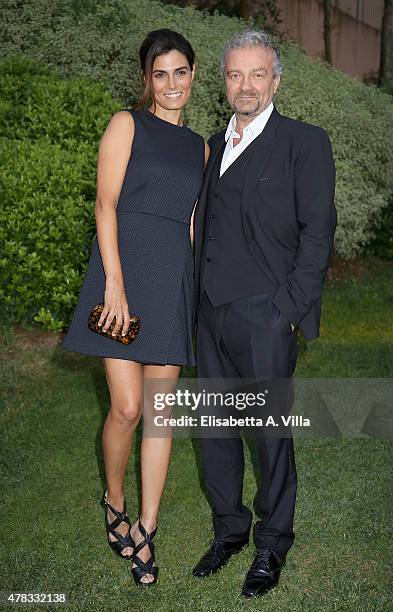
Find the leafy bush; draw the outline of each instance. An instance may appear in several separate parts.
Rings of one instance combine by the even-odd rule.
[[[371,254],[386,260],[393,260],[393,195],[388,207],[384,208],[380,219],[375,229],[376,235],[374,239],[368,244],[366,251]]]
[[[84,78],[63,79],[34,60],[23,57],[8,59],[0,61],[0,95],[1,99],[0,122],[0,135],[10,139],[36,141],[41,139],[54,144],[61,144],[62,148],[71,149],[77,141],[93,146],[97,144],[108,122],[108,118],[115,108],[120,108],[120,104],[114,102],[111,96],[102,86]]]
[[[62,329],[68,321],[80,288],[90,251],[91,240],[95,232],[93,208],[95,197],[95,169],[97,145],[107,119],[118,107],[101,86],[80,79],[64,81],[32,62],[23,62],[26,66],[25,73],[20,61],[1,64],[0,94],[3,101],[0,121],[2,136],[0,140],[0,190],[1,196],[0,255],[0,316],[7,321],[29,322],[35,319],[51,329]]]
[[[218,67],[218,61],[224,42],[234,33],[244,28],[245,22],[239,19],[163,4],[154,0],[85,0],[81,2],[65,0],[8,0],[3,11],[4,18],[0,27],[0,55],[5,56],[18,52],[34,57],[57,70],[65,77],[80,75],[105,82],[115,99],[131,106],[136,100],[139,90],[138,47],[149,30],[165,26],[181,31],[192,43],[197,52],[198,72],[191,102],[187,109],[186,117],[191,126],[206,137],[225,126],[230,112],[226,102]],[[349,258],[358,254],[373,236],[373,229],[393,189],[393,151],[391,144],[393,133],[393,107],[390,97],[330,67],[322,61],[308,58],[296,45],[284,43],[282,49],[285,72],[277,98],[277,106],[282,113],[324,127],[331,137],[337,165],[337,203],[339,223],[336,236],[336,250],[343,257]],[[75,111],[74,124],[79,120]]]
[[[324,62],[304,57],[296,46],[291,46],[284,49],[285,78],[279,98],[279,108],[290,116],[319,125],[327,130],[332,141],[336,164],[337,176],[336,202],[338,217],[335,244],[336,251],[344,258],[350,258],[358,254],[375,235],[373,227],[378,223],[382,209],[386,206],[393,191],[393,106],[391,98],[374,87],[351,78],[336,70],[329,69]]]
[[[17,245],[2,255],[2,271],[7,274],[1,300],[16,317],[29,317],[33,309],[43,308],[41,318],[56,328],[70,316],[72,300],[62,305],[60,295],[68,281],[74,292],[81,280],[94,227],[92,212],[95,188],[95,158],[98,141],[111,115],[116,109],[134,104],[139,92],[138,47],[149,30],[166,27],[180,31],[192,42],[197,54],[197,73],[192,99],[186,110],[186,119],[191,127],[206,137],[225,127],[231,112],[227,103],[217,63],[225,41],[246,26],[245,22],[235,18],[162,4],[153,0],[46,0],[7,0],[3,2],[0,28],[0,56],[7,58],[0,65],[0,130],[3,165],[1,181],[5,204],[5,222],[1,236],[9,241],[14,223],[21,229],[13,241],[28,250],[19,256]],[[309,59],[295,44],[281,44],[284,72],[276,103],[279,112],[324,127],[331,137],[337,168],[337,193],[338,224],[335,247],[338,254],[346,258],[356,256],[373,237],[382,213],[393,190],[393,106],[389,96],[331,68],[321,60]],[[29,286],[31,294],[18,298],[23,286],[15,293],[16,284],[27,283],[28,270],[18,277],[17,268],[31,252],[47,263],[41,268],[49,271],[50,259],[45,247],[37,251],[35,241],[39,222],[48,230],[49,219],[63,232],[62,210],[72,216],[61,260],[53,256],[51,280],[39,273],[38,263]],[[18,222],[9,214],[13,183],[18,183],[20,217]],[[50,171],[63,184],[57,193],[55,183],[48,191],[44,181]],[[30,203],[40,203],[39,216],[26,216]],[[15,258],[12,272],[6,273],[5,257],[12,254]],[[45,64],[39,67],[30,57]],[[34,173],[34,164],[43,171]],[[23,58],[11,59],[16,54],[22,54]]]

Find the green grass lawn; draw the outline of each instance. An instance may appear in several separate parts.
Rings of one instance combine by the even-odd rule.
[[[279,612],[302,611],[393,611],[392,567],[393,483],[393,442],[390,438],[325,439],[295,439],[299,486],[295,522],[296,537],[278,587],[260,600],[243,600],[239,594],[246,570],[253,559],[253,545],[236,557],[215,577],[197,581],[190,572],[212,538],[210,511],[199,482],[197,442],[176,438],[155,541],[160,574],[157,586],[147,590],[135,587],[130,574],[130,563],[115,556],[106,543],[103,510],[99,503],[105,486],[101,446],[101,431],[110,403],[101,359],[68,353],[56,345],[56,335],[16,329],[13,335],[3,329],[1,362],[2,428],[1,460],[2,480],[1,563],[1,591],[68,592],[70,599],[69,610],[195,611],[262,610]],[[325,290],[321,337],[301,348],[296,377],[393,378],[393,264],[375,263],[355,280],[330,280]],[[129,515],[134,518],[138,510],[138,461],[133,452],[127,473],[126,492]],[[252,508],[255,482],[247,444],[244,501]],[[135,445],[139,450],[140,432]]]

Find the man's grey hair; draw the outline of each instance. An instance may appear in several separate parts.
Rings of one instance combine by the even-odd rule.
[[[274,77],[282,75],[283,69],[279,50],[270,34],[264,31],[252,30],[247,30],[238,34],[237,34],[230,40],[226,42],[220,65],[222,75],[226,74],[225,73],[226,60],[229,53],[234,49],[253,47],[260,47],[271,50],[273,54],[273,63],[272,72]]]

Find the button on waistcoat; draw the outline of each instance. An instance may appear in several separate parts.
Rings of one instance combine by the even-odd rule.
[[[241,207],[243,188],[248,158],[252,153],[254,148],[252,142],[245,150],[228,168],[220,178],[219,175],[223,149],[217,156],[212,168],[208,191],[203,250],[201,265],[201,296],[204,289],[215,307],[235,300],[261,293],[274,292],[275,287],[270,279],[260,267],[248,249],[243,232],[241,216]]]

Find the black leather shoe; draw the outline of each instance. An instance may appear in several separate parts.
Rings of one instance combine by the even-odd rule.
[[[211,546],[195,567],[193,571],[193,576],[199,578],[205,577],[216,572],[228,562],[231,556],[241,551],[244,547],[248,545],[248,540],[237,543],[226,542],[219,540],[214,540]]]
[[[245,579],[242,590],[242,595],[246,597],[262,596],[268,591],[273,588],[278,584],[280,572],[285,562],[272,550],[268,548],[257,549],[255,558]]]

